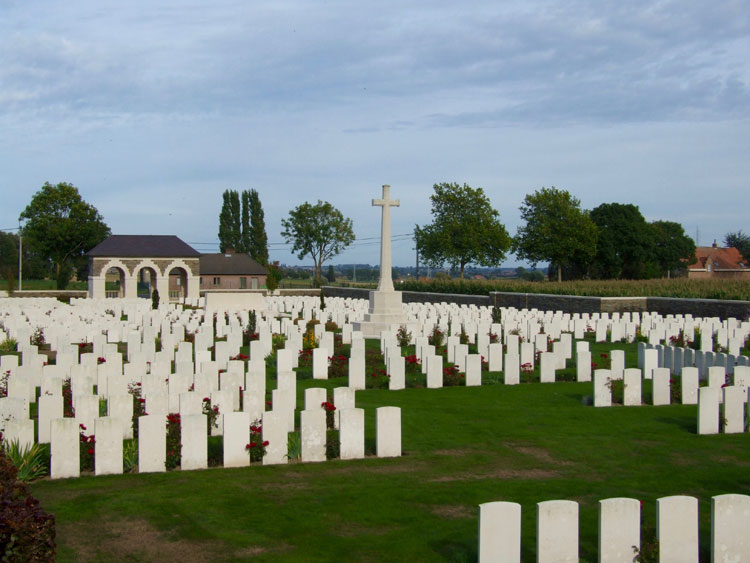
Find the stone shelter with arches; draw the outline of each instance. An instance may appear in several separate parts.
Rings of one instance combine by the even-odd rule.
[[[89,276],[88,285],[89,297],[94,298],[117,297],[123,298],[150,297],[154,289],[158,290],[161,301],[178,301],[182,299],[198,299],[200,292],[200,253],[174,235],[112,235],[88,252],[89,262]]]

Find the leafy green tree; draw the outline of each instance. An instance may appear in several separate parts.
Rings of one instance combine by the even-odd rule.
[[[590,216],[599,229],[597,251],[592,268],[592,275],[597,278],[606,279],[614,278],[641,279],[648,276],[650,265],[653,261],[654,231],[642,215],[638,207],[631,204],[607,203],[599,206],[590,212]]]
[[[575,264],[588,264],[596,253],[597,237],[597,228],[588,213],[580,208],[580,201],[565,190],[560,190],[554,187],[548,188],[543,187],[531,194],[527,194],[520,208],[522,218],[526,224],[519,227],[514,242],[514,251],[519,258],[526,260],[535,265],[540,261],[548,261],[556,268],[558,281],[562,280],[563,268]]]
[[[265,265],[269,263],[268,240],[265,226],[263,209],[257,191],[253,189],[247,195],[250,220],[250,229],[247,250],[251,257],[259,263]]]
[[[332,283],[336,281],[336,277],[334,268],[332,264],[330,264],[327,271],[326,277],[329,283]]]
[[[75,261],[110,235],[110,230],[95,207],[85,202],[81,197],[76,187],[68,183],[59,183],[53,186],[47,182],[34,196],[19,218],[27,221],[22,230],[22,236],[38,254],[50,260],[54,265],[58,289],[64,289],[69,282]]]
[[[321,269],[323,262],[337,255],[355,240],[351,219],[345,218],[341,212],[329,203],[318,200],[317,204],[313,205],[306,202],[291,210],[287,219],[282,219],[283,230],[282,235],[287,243],[293,244],[292,252],[300,259],[308,255],[313,259],[315,270],[315,282],[319,285],[321,278]]]
[[[224,253],[228,249],[233,249],[238,252],[243,252],[240,210],[240,202],[239,193],[234,190],[226,190],[223,194],[223,203],[219,219],[219,231],[218,235],[220,252]]]
[[[724,243],[726,247],[732,248],[737,248],[740,253],[746,261],[750,260],[750,235],[745,234],[742,230],[735,232],[730,232],[725,235]]]
[[[249,253],[252,245],[251,240],[250,207],[250,192],[247,190],[243,190],[241,194],[241,223],[240,244],[236,251],[243,253]]]
[[[271,264],[267,264],[266,267],[269,273],[266,279],[266,289],[271,292],[275,291],[278,287],[281,280],[284,276],[283,272],[279,265],[279,261],[276,261]]]
[[[0,232],[0,277],[7,280],[11,275],[16,281],[18,278],[18,262],[19,238],[17,234]],[[50,275],[50,261],[41,257],[35,249],[31,247],[29,243],[23,243],[23,258],[22,262],[23,272],[23,279],[43,279]],[[81,260],[88,262],[87,258],[84,255]],[[79,279],[84,279],[86,276],[79,276]]]
[[[504,226],[499,220],[499,213],[492,207],[489,199],[481,188],[473,188],[466,184],[460,186],[456,183],[442,183],[433,185],[435,194],[431,195],[433,222],[423,227],[415,226],[415,239],[420,255],[428,265],[437,267],[447,262],[452,268],[460,270],[460,280],[464,279],[465,267],[469,264],[477,264],[488,267],[498,265],[505,259],[506,253],[511,245],[511,240]]]
[[[695,244],[692,238],[686,235],[681,224],[668,221],[653,221],[651,225],[654,240],[653,255],[654,262],[658,265],[660,275],[670,277],[672,271],[685,270],[689,264],[695,263]]]

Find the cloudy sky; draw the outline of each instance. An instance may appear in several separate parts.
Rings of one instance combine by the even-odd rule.
[[[299,265],[280,236],[282,218],[303,201],[327,200],[353,220],[358,241],[333,262],[379,262],[380,211],[369,204],[387,182],[402,206],[392,212],[394,235],[404,235],[431,220],[429,197],[436,182],[464,182],[484,189],[512,235],[519,224],[519,207],[526,194],[550,185],[572,192],[588,210],[604,202],[636,203],[646,218],[678,221],[702,245],[733,230],[750,229],[750,1],[568,1],[406,2],[196,1],[2,0],[0,4],[0,229],[17,226],[18,215],[45,181],[74,183],[116,234],[175,234],[202,251],[215,251],[223,190],[257,188],[264,207],[272,259]],[[394,264],[414,264],[413,241],[395,236]],[[504,265],[518,264],[512,255]]]

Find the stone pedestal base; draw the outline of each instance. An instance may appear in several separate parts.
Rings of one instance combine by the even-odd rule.
[[[354,323],[354,330],[362,332],[365,338],[379,338],[382,330],[390,330],[393,325],[401,325],[406,323],[406,316],[403,311],[402,300],[402,293],[395,291],[371,291],[369,294],[369,312],[365,316],[363,321]]]

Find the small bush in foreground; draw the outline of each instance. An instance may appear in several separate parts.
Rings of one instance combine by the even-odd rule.
[[[55,561],[55,517],[47,513],[39,506],[39,502],[30,494],[26,484],[17,479],[17,470],[5,453],[4,448],[0,448],[0,558],[4,561]]]

